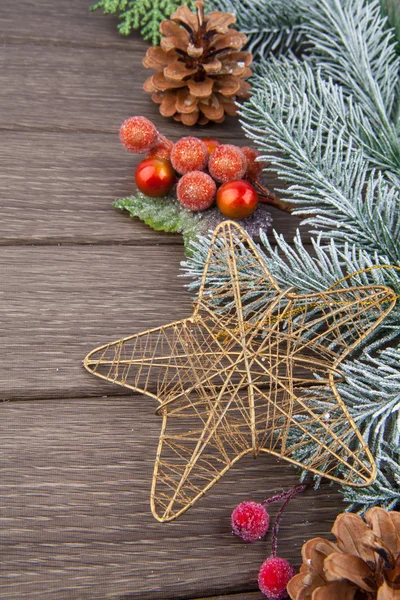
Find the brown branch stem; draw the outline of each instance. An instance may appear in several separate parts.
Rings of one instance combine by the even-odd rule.
[[[259,194],[259,202],[267,204],[273,206],[285,212],[292,213],[294,205],[289,202],[285,201],[280,198],[275,194],[269,190],[259,182],[256,182],[255,185],[257,187]]]

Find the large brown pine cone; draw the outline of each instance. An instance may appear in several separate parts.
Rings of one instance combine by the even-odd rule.
[[[234,14],[217,11],[204,15],[204,2],[198,0],[196,4],[197,14],[192,13],[186,6],[181,6],[169,19],[161,23],[160,30],[163,35],[160,47],[150,47],[143,61],[145,67],[158,71],[145,82],[144,89],[152,94],[153,100],[160,105],[160,112],[163,116],[170,117],[187,125],[205,124],[209,121],[222,122],[226,115],[236,115],[235,99],[248,98],[250,86],[245,80],[253,74],[249,68],[252,58],[250,52],[240,50],[246,42],[246,36],[230,27],[236,20]]]
[[[331,530],[337,539],[336,543],[320,538],[314,538],[305,543],[302,549],[303,564],[298,575],[294,576],[287,586],[287,590],[292,600],[400,600],[400,512],[388,512],[381,508],[374,507],[365,514],[366,524],[360,516],[350,513],[339,514]]]

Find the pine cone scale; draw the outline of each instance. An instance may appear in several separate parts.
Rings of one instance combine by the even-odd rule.
[[[233,31],[228,33],[217,36],[213,42],[211,48],[212,52],[220,52],[225,51],[228,49],[233,49],[237,50],[241,48],[246,43],[247,39],[245,35],[235,31]]]
[[[193,67],[191,68],[186,64],[178,60],[178,61],[168,65],[164,70],[164,75],[167,80],[173,82],[173,83],[178,82],[182,82],[182,80],[197,72],[197,67]]]
[[[185,86],[185,82],[181,81],[173,82],[167,80],[163,72],[159,72],[151,77],[151,82],[154,87],[156,91],[164,91],[175,88],[181,88]]]
[[[196,98],[192,96],[188,90],[185,88],[178,91],[176,96],[175,103],[175,107],[179,112],[184,114],[188,114],[192,113],[197,110],[197,103]]]
[[[325,559],[323,567],[326,575],[327,581],[346,579],[360,588],[368,592],[373,592],[375,589],[375,583],[372,570],[368,566],[361,558],[357,556],[338,553],[332,553]]]
[[[217,121],[224,116],[224,108],[215,95],[213,95],[210,102],[206,104],[207,103],[201,102],[199,103],[199,107],[202,112],[206,118],[212,121]]]
[[[184,24],[188,27],[191,32],[196,31],[198,23],[197,18],[195,14],[191,12],[189,8],[185,6],[181,6],[171,15],[170,20],[175,22]]]
[[[206,26],[206,30],[208,31],[212,30],[218,33],[226,33],[231,25],[232,25],[237,21],[234,15],[230,13],[223,13],[218,11],[214,11],[208,14],[209,20]]]
[[[313,600],[355,600],[357,591],[357,588],[346,582],[338,581],[333,582],[329,582],[325,587],[320,587],[315,590],[310,598]],[[307,598],[305,595],[303,599]]]
[[[365,518],[367,523],[377,536],[384,539],[391,553],[396,556],[400,553],[400,517],[399,513],[391,512],[389,513],[383,512],[377,506],[367,511]]]
[[[189,114],[180,113],[182,123],[188,126],[192,126],[193,125],[198,121],[199,117],[199,110],[197,110]]]
[[[303,563],[299,573],[288,583],[287,590],[292,600],[400,600],[400,519],[398,513],[388,512],[376,506],[365,514],[366,523],[357,515],[345,513],[338,516],[332,528],[332,533],[337,537],[337,544],[321,538],[310,539],[303,547],[302,552]]]
[[[206,98],[210,96],[213,90],[214,82],[211,78],[207,78],[203,81],[198,82],[191,80],[188,81],[188,87],[190,92],[194,97],[201,98]]]
[[[363,520],[360,516],[350,513],[347,515],[339,515],[336,520],[332,528],[332,532],[336,537],[338,541],[338,546],[341,551],[348,554],[353,554],[361,557],[368,564],[374,564],[376,557],[375,553],[363,545],[361,541],[364,534],[369,531],[368,525]]]
[[[210,75],[217,75],[221,72],[222,66],[221,60],[215,59],[213,61],[202,65],[203,68],[206,73]]]
[[[213,12],[208,15],[204,15],[204,3],[199,0],[196,3],[197,12],[193,13],[185,6],[179,7],[169,20],[163,21],[159,29],[164,36],[161,42],[161,48],[150,48],[143,61],[145,67],[154,69],[156,73],[144,83],[144,89],[152,93],[156,102],[160,104],[160,112],[165,116],[172,116],[183,123],[193,125],[197,122],[202,125],[209,121],[222,122],[226,114],[235,115],[237,111],[235,104],[236,98],[248,98],[250,86],[245,80],[253,73],[249,68],[252,58],[250,53],[241,49],[246,41],[246,36],[230,27],[236,20],[232,13]],[[158,94],[174,91],[165,97]],[[173,100],[175,104],[175,112],[173,112]]]
[[[160,106],[160,112],[163,116],[167,117],[171,117],[175,114],[176,92],[174,91],[167,91],[165,94]]]
[[[160,47],[151,47],[148,51],[145,58],[143,59],[143,63],[147,68],[151,68],[157,71],[161,71],[167,66],[178,59],[178,54],[175,52],[167,52]]]
[[[176,36],[163,37],[160,43],[162,49],[166,52],[178,50],[186,53],[187,45],[180,37]]]
[[[190,38],[189,34],[186,30],[179,26],[179,24],[174,22],[170,20],[163,20],[160,25],[160,31],[163,36],[168,37],[176,37],[184,41],[188,44],[190,42]]]
[[[215,82],[214,90],[225,96],[232,96],[238,93],[241,87],[240,81],[236,78],[229,75],[224,75],[217,79]]]

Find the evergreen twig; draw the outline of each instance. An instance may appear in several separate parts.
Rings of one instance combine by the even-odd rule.
[[[268,269],[283,289],[294,286],[299,293],[310,293],[326,289],[348,274],[377,265],[400,266],[400,154],[399,61],[395,36],[382,12],[379,0],[297,0],[293,3],[301,12],[301,43],[309,50],[303,57],[294,43],[289,50],[297,52],[276,58],[269,56],[260,61],[253,86],[254,94],[240,111],[244,131],[261,152],[262,158],[289,186],[279,192],[295,207],[293,213],[303,217],[315,234],[312,253],[304,246],[298,233],[292,246],[281,235],[275,234],[275,247],[262,235],[265,253],[263,259]],[[344,488],[344,494],[352,509],[362,511],[377,503],[390,509],[400,505],[400,469],[399,465],[400,419],[400,303],[365,342],[362,356],[349,356],[342,365],[343,382],[338,386],[341,394],[373,453],[378,467],[378,476],[375,484],[366,488]],[[362,272],[342,285],[387,285],[400,295],[400,271],[385,268]],[[195,241],[193,257],[186,263],[187,274],[195,278],[192,289],[198,284],[206,258],[208,238]],[[260,12],[254,16],[244,0],[234,0],[242,7],[241,22],[249,18],[248,30],[252,24],[260,34],[264,26],[269,36],[270,18]],[[315,453],[315,445],[311,440],[298,458],[306,465]],[[316,410],[327,410],[328,390],[321,388]],[[221,275],[210,270],[208,284],[221,286]],[[261,273],[254,270],[247,275],[255,280]],[[288,6],[289,0],[282,0],[277,4]],[[296,445],[296,432],[290,442]]]

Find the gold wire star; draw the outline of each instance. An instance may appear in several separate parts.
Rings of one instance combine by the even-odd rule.
[[[172,520],[188,509],[243,455],[266,452],[342,484],[357,486],[369,485],[376,478],[376,469],[372,455],[341,399],[335,384],[341,379],[338,367],[345,356],[370,334],[392,309],[396,301],[395,293],[387,287],[374,285],[335,289],[304,295],[297,295],[294,289],[281,289],[270,274],[257,248],[241,227],[226,220],[214,232],[205,267],[199,294],[191,317],[112,342],[90,352],[84,361],[86,369],[104,379],[155,398],[159,403],[156,413],[163,419],[152,484],[151,505],[153,515],[160,521]]]

